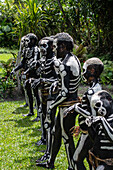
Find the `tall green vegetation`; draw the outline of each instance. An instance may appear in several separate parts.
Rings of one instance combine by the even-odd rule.
[[[15,8],[12,4],[12,1],[10,0],[6,0],[4,1],[0,1],[0,46],[3,46],[1,47],[6,46],[4,47],[9,46],[9,47],[15,44],[16,33],[14,33],[14,25],[13,20],[14,22],[14,17],[13,17],[15,12],[16,12]]]
[[[26,0],[24,4],[20,3],[19,3],[16,5],[15,5],[17,12],[14,16],[14,22],[16,27],[16,31],[19,37],[21,37],[27,33],[29,32],[33,32],[37,35],[38,35],[39,38],[45,34],[44,30],[46,29],[46,25],[47,21],[49,18],[49,16],[48,18],[45,12],[42,8],[42,6],[41,2],[40,2],[36,0]]]
[[[113,28],[112,30],[113,24],[113,1],[111,0],[88,0],[91,5],[92,9],[92,11],[94,14],[94,23],[100,34],[102,30],[102,40],[100,36],[100,40],[99,38],[101,45],[102,46],[107,47],[103,49],[105,51],[103,52],[109,51],[112,56],[113,54]]]
[[[65,31],[71,34],[77,44],[84,43],[85,46],[88,46],[88,50],[91,51],[93,50],[99,53],[105,53],[110,55],[112,60],[113,47],[112,45],[113,37],[113,33],[112,29],[113,21],[113,12],[112,8],[113,4],[112,0],[105,1],[101,0],[62,0],[20,0],[5,0],[0,2],[0,41],[1,46],[11,46],[18,42],[22,36],[29,32],[33,32],[37,35],[39,39],[43,37],[55,34],[59,32]],[[9,42],[7,44],[6,38]]]

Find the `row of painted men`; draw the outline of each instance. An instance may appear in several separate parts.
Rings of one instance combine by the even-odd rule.
[[[26,116],[30,116],[34,115],[33,108],[33,104],[32,89],[36,98],[37,108],[39,114],[40,106],[42,107],[39,115],[38,113],[36,121],[40,117],[41,122],[42,134],[41,140],[37,142],[38,146],[46,143],[46,151],[44,155],[36,160],[36,165],[39,166],[53,169],[54,165],[55,159],[59,151],[61,144],[62,137],[65,145],[68,162],[68,170],[82,170],[86,169],[83,162],[85,157],[88,161],[90,169],[92,169],[92,165],[96,169],[113,169],[112,157],[113,147],[112,143],[113,141],[112,137],[113,133],[112,125],[113,101],[111,95],[107,92],[102,90],[99,82],[99,78],[104,68],[102,61],[98,58],[91,58],[86,61],[83,66],[83,76],[89,85],[89,89],[85,92],[81,100],[79,99],[78,94],[78,88],[80,83],[81,77],[81,65],[78,58],[70,52],[73,50],[74,44],[72,37],[67,33],[59,33],[54,36],[45,37],[39,41],[39,46],[36,45],[37,39],[36,35],[29,33],[21,39],[20,47],[20,52],[22,59],[19,65],[15,67],[12,73],[22,68],[24,69],[23,79],[25,90],[27,94],[30,111]],[[79,113],[79,125],[81,132],[80,138],[76,147],[74,143],[71,129],[75,126],[75,119]],[[55,114],[57,107],[59,107],[59,111],[56,118]],[[40,88],[41,94],[41,101],[38,92]],[[76,128],[73,132],[76,133]],[[89,154],[90,156],[90,162],[89,159]]]

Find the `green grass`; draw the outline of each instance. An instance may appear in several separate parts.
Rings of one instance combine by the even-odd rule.
[[[45,168],[36,167],[35,163],[36,159],[42,156],[44,154],[43,153],[39,151],[44,150],[47,148],[45,146],[41,146],[37,147],[35,144],[41,137],[41,132],[37,130],[41,127],[40,122],[32,122],[32,121],[36,116],[36,115],[32,117],[26,118],[21,115],[28,113],[28,107],[27,109],[23,108],[20,107],[20,105],[24,104],[24,101],[6,101],[0,103],[0,169],[3,170],[42,170]],[[63,142],[62,141],[62,145],[55,162],[55,170],[66,170],[68,166],[65,149]],[[12,54],[6,53],[2,53],[4,54],[0,54],[0,60],[2,60],[6,61],[10,58],[13,57]],[[77,140],[75,138],[75,145],[77,144]],[[5,50],[0,48],[0,51]],[[0,72],[2,72],[2,70],[0,67]],[[87,167],[87,164],[85,160],[85,164]],[[36,114],[36,109],[35,112]]]
[[[32,122],[32,120],[35,116],[31,118],[26,118],[21,115],[28,113],[28,109],[19,108],[22,103],[23,105],[23,101],[15,101],[13,102],[1,102],[0,105],[0,111],[1,109],[0,116],[0,132],[1,130],[0,141],[1,145],[0,150],[0,169],[9,170],[16,169],[14,170],[20,169],[39,170],[44,168],[42,168],[36,167],[35,162],[37,158],[41,157],[44,154],[40,151],[45,149],[45,146],[41,146],[39,147],[35,146],[35,142],[41,138],[41,132],[37,130],[40,128],[40,122]],[[64,146],[63,146],[60,153],[56,160],[55,167],[56,165],[56,169],[66,169],[67,165]]]
[[[36,115],[32,117],[24,117],[21,115],[28,113],[28,108],[23,108],[19,107],[25,102],[21,101],[10,101],[8,102],[1,102],[0,105],[0,134],[1,132],[0,139],[0,144],[1,142],[0,149],[0,169],[3,170],[18,170],[22,169],[25,170],[41,170],[45,169],[43,168],[36,167],[35,163],[36,159],[42,156],[44,154],[43,153],[39,151],[44,150],[45,150],[45,146],[41,146],[37,147],[34,143],[41,138],[41,132],[37,130],[41,127],[40,122],[32,122],[32,121],[36,116]],[[59,153],[58,154],[55,163],[55,169],[58,170],[66,170],[68,166],[65,150],[64,145],[62,142],[62,146]],[[76,139],[75,142],[77,143]],[[35,112],[36,114],[36,109]]]

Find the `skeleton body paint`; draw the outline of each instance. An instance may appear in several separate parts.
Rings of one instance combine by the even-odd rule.
[[[31,33],[27,34],[24,38],[24,47],[22,51],[22,58],[23,56],[22,60],[19,65],[15,68],[14,67],[14,71],[19,71],[17,70],[23,69],[24,71],[23,76],[22,74],[22,79],[24,79],[24,87],[28,98],[29,110],[29,114],[25,115],[22,116],[30,116],[34,115],[33,108],[33,97],[30,81],[31,78],[37,78],[36,70],[32,65],[33,61],[35,64],[38,59],[39,61],[39,50],[37,46],[36,47],[37,38],[35,34]],[[39,108],[40,102],[39,94],[37,93],[38,89],[33,89],[34,93],[33,91],[35,98],[36,96],[36,102]],[[22,47],[23,45],[23,40],[22,42]]]
[[[58,55],[54,57],[54,65],[55,69],[58,74],[59,93],[58,94],[55,101],[53,101],[49,108],[48,113],[48,119],[52,113],[52,111],[55,107],[59,106],[59,112],[57,116],[56,123],[52,131],[52,143],[49,161],[45,163],[38,163],[37,166],[47,167],[52,168],[50,167],[54,167],[54,162],[60,148],[61,144],[61,141],[62,137],[65,145],[69,166],[68,170],[69,169],[72,169],[71,160],[71,158],[73,154],[73,150],[75,149],[72,135],[71,134],[70,130],[74,125],[75,121],[75,117],[73,114],[70,118],[70,116],[64,120],[63,117],[63,113],[66,108],[65,103],[69,105],[71,105],[69,104],[78,100],[78,97],[77,92],[81,77],[80,75],[81,73],[80,63],[77,57],[73,55],[70,51],[72,50],[73,46],[73,41],[71,37],[66,33],[60,33],[55,36],[55,40],[53,44],[54,48],[54,52]],[[50,120],[46,120],[49,122],[50,124]],[[67,48],[70,46],[70,49]],[[75,72],[76,69],[76,74]]]
[[[65,111],[67,112],[67,113],[74,109],[75,110],[75,114],[79,113],[79,123],[80,129],[81,129],[83,133],[82,133],[77,145],[77,146],[74,153],[72,161],[73,167],[73,169],[77,170],[81,169],[84,170],[86,169],[83,163],[84,158],[88,156],[88,151],[92,145],[92,143],[87,133],[88,129],[86,128],[88,128],[86,124],[85,120],[87,116],[91,116],[91,115],[95,116],[96,114],[94,110],[91,106],[90,102],[93,94],[96,92],[101,90],[101,87],[98,81],[99,76],[101,73],[103,69],[103,63],[97,58],[91,58],[84,63],[83,68],[83,75],[85,80],[87,80],[87,81],[90,86],[90,87],[87,92],[83,95],[81,105],[80,103],[76,104]],[[94,73],[97,72],[96,74]],[[65,114],[66,116],[66,113]]]
[[[113,169],[113,148],[113,100],[109,93],[106,91],[103,90],[98,92],[93,95],[91,100],[91,104],[96,113],[96,116],[92,117],[92,120],[89,116],[87,119],[90,119],[90,126],[87,120],[88,126],[88,133],[93,142],[93,146],[91,151],[90,152],[91,155],[95,155],[96,157],[93,159],[97,159],[98,162],[98,163],[96,166],[97,169],[104,167],[104,169],[110,170]],[[101,160],[99,161],[98,161],[99,158]]]
[[[37,82],[37,83],[39,82],[40,87],[41,91],[42,105],[42,112],[40,116],[41,117],[41,121],[42,135],[41,140],[37,142],[37,145],[41,145],[42,144],[46,141],[46,146],[47,146],[45,154],[35,162],[38,162],[43,161],[49,158],[51,142],[51,131],[54,124],[55,115],[56,111],[56,107],[53,111],[53,115],[52,113],[50,120],[51,118],[51,123],[48,127],[48,124],[44,125],[45,120],[46,118],[46,114],[49,106],[54,99],[55,101],[55,99],[57,92],[58,91],[53,91],[55,92],[50,95],[49,92],[50,87],[53,82],[57,81],[57,75],[54,68],[54,64],[52,48],[53,39],[49,37],[46,37],[41,40],[40,39],[39,45],[41,57],[41,62],[40,69],[41,77]]]

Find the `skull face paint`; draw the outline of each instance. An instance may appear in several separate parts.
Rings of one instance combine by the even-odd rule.
[[[98,115],[102,116],[106,116],[106,110],[103,106],[103,102],[101,100],[96,103],[94,108],[97,110],[98,114]]]
[[[25,39],[25,47],[29,47],[30,41],[30,40],[27,36]]]
[[[25,45],[25,40],[26,36],[24,36],[21,38],[20,47],[21,45],[21,48],[22,50]]]
[[[40,43],[39,47],[40,51],[40,55],[43,56],[47,55],[47,51],[49,46],[48,44],[49,40],[42,40]]]
[[[112,106],[113,102],[112,98],[109,94],[109,93],[103,90],[101,91],[100,91],[96,93],[92,96],[91,103],[92,106],[95,110],[97,114],[97,116],[103,116],[105,117],[110,116],[108,115],[112,113]]]

